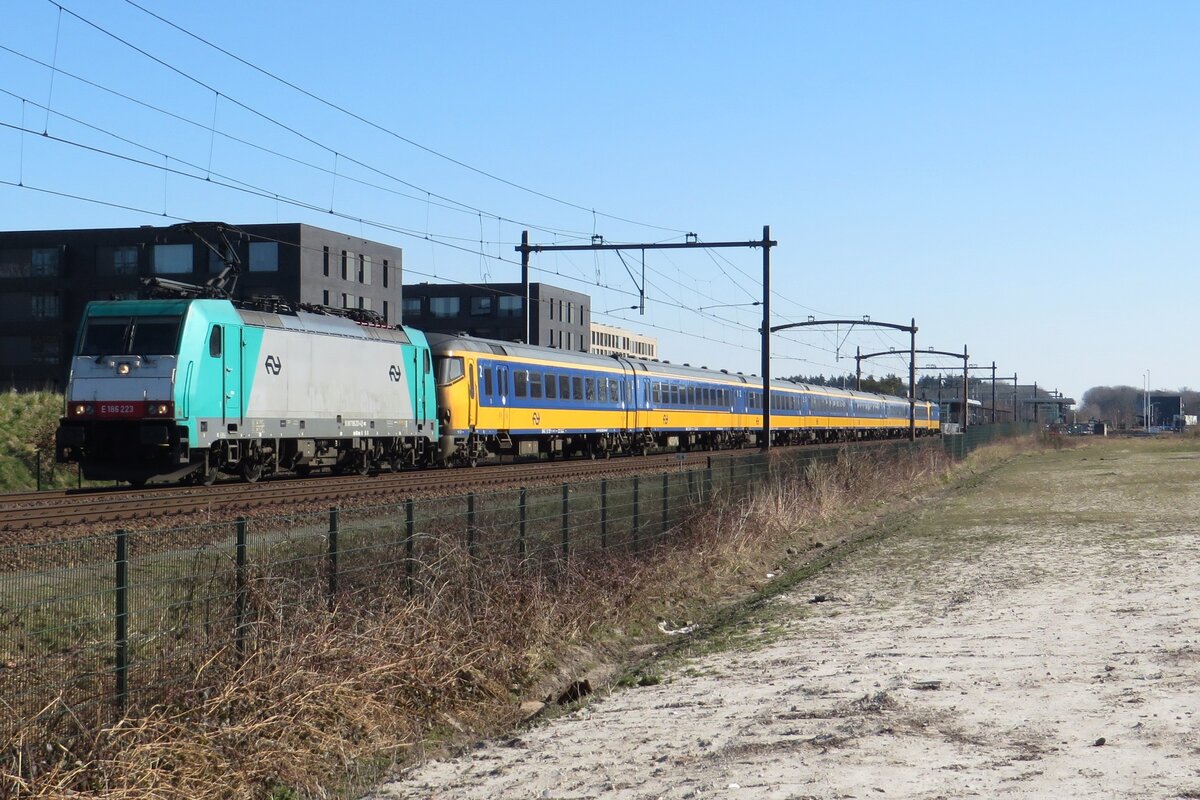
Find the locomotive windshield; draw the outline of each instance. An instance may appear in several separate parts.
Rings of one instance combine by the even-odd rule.
[[[436,384],[444,386],[449,384],[464,376],[464,362],[462,357],[435,357]]]
[[[134,316],[130,317],[91,317],[87,319],[78,354],[86,356],[117,355],[154,355],[175,354],[177,347],[181,320],[180,316]]]

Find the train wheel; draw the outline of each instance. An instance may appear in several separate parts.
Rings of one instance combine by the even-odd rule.
[[[240,468],[240,472],[243,479],[249,483],[255,483],[261,478],[262,472],[262,466],[259,462],[249,459],[244,459],[241,463]]]
[[[309,464],[303,464],[301,465],[297,465],[293,470],[298,477],[305,478],[309,477],[312,473],[312,466]]]
[[[218,467],[214,465],[209,467],[201,467],[196,474],[197,483],[206,486],[210,486],[215,483],[219,473]]]

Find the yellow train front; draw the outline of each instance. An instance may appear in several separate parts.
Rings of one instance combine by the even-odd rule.
[[[762,429],[761,384],[757,378],[705,368],[575,352],[472,337],[427,334],[435,362],[439,416],[442,424],[440,459],[445,464],[471,464],[500,455],[564,455],[606,456],[616,453],[644,453],[660,449],[711,449],[756,445]],[[908,436],[909,401],[905,398],[772,381],[772,443],[781,444]],[[922,401],[915,408],[917,430],[922,436],[939,432],[938,405]]]

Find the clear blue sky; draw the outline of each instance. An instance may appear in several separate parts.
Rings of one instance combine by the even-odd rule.
[[[45,0],[7,0],[0,45],[59,68],[59,74],[0,49],[0,224],[11,229],[163,224],[177,218],[239,222],[304,221],[404,247],[406,280],[518,280],[520,230],[541,243],[579,241],[599,232],[610,242],[681,240],[688,230],[709,241],[758,239],[766,223],[780,246],[773,251],[774,324],[827,315],[919,324],[918,347],[969,351],[974,361],[1078,397],[1091,385],[1124,383],[1169,388],[1198,385],[1193,328],[1200,193],[1200,5],[1085,3],[648,3],[138,2],[166,19],[382,127],[387,134],[315,102],[169,27],[123,0],[65,0],[63,6],[170,64],[172,72]],[[648,314],[623,311],[595,318],[657,335],[665,359],[758,372],[758,308],[701,306],[748,303],[760,296],[760,250],[648,252]],[[853,352],[907,348],[903,335],[859,329],[777,335],[774,374],[853,372]],[[635,287],[615,255],[536,255],[534,278],[590,293],[597,311],[631,305]],[[191,120],[185,123],[86,86],[67,72]],[[55,136],[149,162],[140,166],[53,140]],[[14,183],[144,209],[133,211],[53,196]],[[865,372],[903,372],[903,360],[883,358]],[[407,139],[522,189],[465,168],[402,140]],[[217,186],[217,182],[249,184],[268,198]],[[283,122],[310,142],[254,114]]]

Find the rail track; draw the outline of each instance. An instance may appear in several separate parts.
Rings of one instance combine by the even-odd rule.
[[[468,469],[430,470],[357,476],[281,477],[250,484],[238,481],[221,482],[209,487],[172,487],[133,489],[118,487],[0,494],[0,531],[17,531],[179,517],[201,512],[211,516],[228,516],[268,508],[353,504],[357,506],[399,502],[410,497],[426,497],[515,486],[567,482],[578,479],[677,469],[695,469],[705,466],[710,456],[719,459],[738,455],[737,450],[724,453],[697,452],[599,460],[578,460],[491,465]]]
[[[395,473],[383,472],[366,476],[276,477],[252,484],[232,480],[209,486],[168,486],[157,488],[108,487],[0,494],[0,529],[9,540],[25,531],[38,533],[40,538],[54,531],[89,533],[91,528],[110,529],[116,524],[163,520],[184,524],[189,515],[202,514],[208,519],[296,509],[311,511],[322,506],[358,507],[398,503],[409,498],[460,495],[464,492],[550,484],[613,476],[704,468],[710,460],[721,462],[750,455],[754,450],[656,454],[608,459],[522,462],[465,469],[427,470]],[[776,447],[773,452],[804,451],[815,453],[844,446],[840,444]],[[887,441],[856,442],[855,447],[889,445]]]

